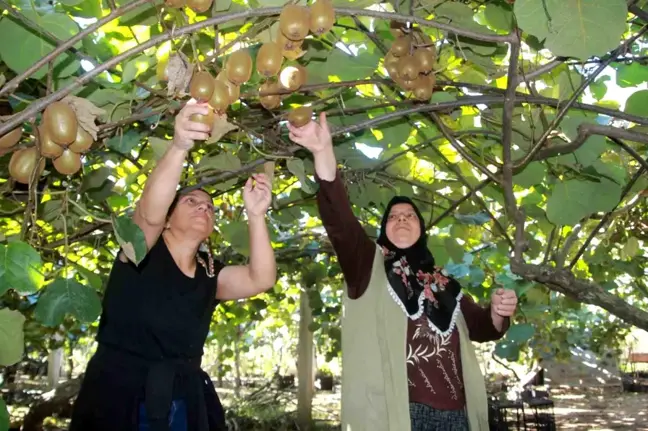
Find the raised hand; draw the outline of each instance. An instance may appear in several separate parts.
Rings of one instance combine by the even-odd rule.
[[[288,128],[290,132],[289,136],[292,141],[302,146],[315,154],[325,151],[332,148],[332,141],[331,134],[326,119],[326,115],[323,111],[320,115],[319,123],[312,121],[303,126],[298,128],[288,124]]]
[[[199,104],[192,98],[180,111],[176,117],[175,121],[174,130],[173,145],[184,150],[188,150],[192,148],[195,140],[207,140],[212,127],[202,123],[191,121],[190,117],[195,114],[207,115],[209,112],[209,108],[207,104]]]
[[[272,197],[271,190],[271,186],[270,182],[265,174],[253,174],[247,181],[244,187],[243,194],[244,203],[248,216],[261,216],[266,213],[270,205]]]
[[[517,296],[514,290],[499,288],[493,293],[491,300],[491,310],[496,315],[502,317],[511,317],[515,313],[517,305]]]

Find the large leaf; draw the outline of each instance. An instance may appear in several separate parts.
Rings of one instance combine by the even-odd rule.
[[[147,246],[144,233],[138,225],[127,215],[117,216],[113,216],[112,219],[113,228],[117,239],[124,253],[130,260],[136,264],[138,264],[143,260],[147,253]]]
[[[545,46],[556,56],[575,57],[584,60],[592,56],[601,56],[618,46],[626,27],[627,6],[625,0],[588,1],[584,0],[516,0],[514,10],[518,24],[523,30],[541,40],[545,39]]]
[[[43,284],[43,276],[41,273],[41,258],[38,252],[28,244],[20,241],[16,241],[8,244],[0,244],[0,296],[9,289],[13,289],[22,294],[34,293]]]
[[[310,181],[307,177],[305,171],[304,164],[302,160],[298,158],[292,158],[287,161],[287,167],[289,171],[299,179],[302,188],[304,192],[310,194],[314,192]]]
[[[23,326],[26,318],[18,311],[6,309],[0,309],[0,366],[7,366],[12,365],[20,361],[23,355],[24,349],[24,337]]]
[[[569,180],[557,184],[547,202],[547,216],[550,221],[557,225],[575,225],[583,218],[597,212],[604,212],[611,211],[619,201],[622,187],[618,184],[606,179],[601,179],[599,183],[591,181]]]
[[[0,21],[0,33],[2,37],[2,43],[0,43],[0,57],[14,72],[21,73],[53,50],[55,46],[50,40],[28,29],[6,14]],[[25,17],[39,26],[50,32],[60,40],[67,40],[79,32],[79,27],[68,15],[59,13],[51,13],[42,16],[30,10],[22,10],[21,12]],[[79,69],[80,63],[75,56],[69,53],[65,53],[58,56],[54,61],[54,76],[58,78],[70,76]],[[48,66],[43,66],[31,76],[37,79],[43,78],[47,74]],[[82,47],[80,42],[75,45],[76,49]]]
[[[625,109],[626,113],[644,117],[648,116],[648,90],[642,90],[634,93],[627,99]]]
[[[533,337],[535,333],[535,329],[532,324],[527,323],[522,324],[515,324],[510,326],[506,334],[506,338],[511,341],[515,343],[520,344],[524,343],[528,341]]]
[[[3,399],[1,397],[0,400],[0,431],[9,431],[9,413],[6,405]]]
[[[237,252],[245,256],[249,256],[249,235],[247,223],[240,221],[234,221],[220,227],[220,229],[226,241],[230,243]]]
[[[327,82],[329,76],[336,76],[342,81],[362,79],[371,75],[377,68],[380,58],[376,53],[371,53],[365,49],[360,49],[357,55],[348,54],[340,49],[334,49],[324,63],[320,62],[311,62],[308,66],[308,72],[309,76],[317,77],[318,82]]]
[[[81,322],[88,323],[95,321],[101,312],[101,302],[95,290],[87,286],[83,285],[71,278],[58,278],[46,287],[37,304],[35,311],[35,315],[38,320],[46,326],[53,327],[60,325],[67,314],[71,315]]]

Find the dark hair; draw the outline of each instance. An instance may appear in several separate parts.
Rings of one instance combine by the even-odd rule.
[[[187,191],[185,190],[181,190],[176,193],[173,200],[168,209],[166,217],[168,221],[169,217],[170,218],[178,203],[180,198],[185,195],[193,191],[194,191],[198,190],[203,192],[208,195],[211,200],[211,194],[204,189],[202,188],[195,188],[197,189],[192,189]]]

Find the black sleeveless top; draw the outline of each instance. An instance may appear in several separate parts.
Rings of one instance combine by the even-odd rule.
[[[198,264],[194,278],[186,276],[177,266],[161,235],[140,265],[115,259],[103,300],[103,309],[97,337],[98,350],[89,363],[75,407],[70,430],[137,430],[137,412],[140,401],[145,403],[152,430],[163,430],[172,399],[183,399],[187,404],[189,430],[212,431],[225,429],[223,411],[210,378],[199,367],[214,310],[218,302],[215,298],[218,274],[224,265],[214,260],[215,278],[208,278],[205,268]]]

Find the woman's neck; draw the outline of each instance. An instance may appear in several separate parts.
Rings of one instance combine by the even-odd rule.
[[[194,239],[180,238],[174,235],[172,231],[166,229],[162,235],[167,247],[180,269],[186,272],[192,272],[196,265],[196,256],[200,245],[201,244]]]

